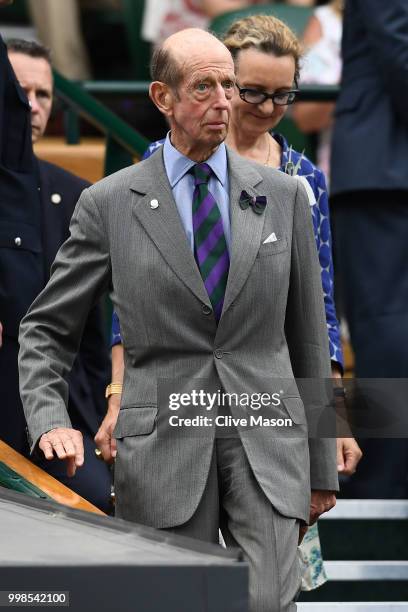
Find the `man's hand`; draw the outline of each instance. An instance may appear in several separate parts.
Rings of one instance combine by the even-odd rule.
[[[117,452],[116,449],[116,441],[112,436],[112,434],[116,424],[120,408],[120,395],[114,395],[110,396],[107,413],[101,424],[99,429],[94,439],[97,446],[101,452],[104,460],[109,463],[113,462]]]
[[[67,475],[71,477],[75,475],[77,467],[81,467],[84,462],[84,450],[82,434],[80,431],[70,428],[56,428],[42,435],[39,442],[39,448],[43,451],[44,455],[47,460],[52,460],[56,454],[59,459],[67,461]]]
[[[317,520],[319,516],[328,511],[336,505],[336,497],[334,492],[325,490],[311,490],[311,499],[309,521],[309,525],[313,525]]]
[[[347,475],[352,475],[356,470],[358,464],[362,456],[362,451],[354,438],[350,437],[351,438],[337,438],[337,464],[338,472]]]
[[[310,525],[312,525],[316,522],[320,515],[328,511],[336,505],[336,496],[332,491],[320,490],[311,490],[311,499],[309,519],[309,525],[307,525],[302,522],[300,523],[298,544],[300,545]]]

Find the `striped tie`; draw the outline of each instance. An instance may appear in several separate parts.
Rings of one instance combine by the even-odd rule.
[[[208,188],[208,182],[212,172],[210,166],[204,163],[194,165],[191,171],[194,177],[195,186],[192,205],[193,215],[194,247],[194,255],[196,260],[213,308],[217,322],[221,315],[228,275],[229,265],[229,256],[220,212],[217,203]]]

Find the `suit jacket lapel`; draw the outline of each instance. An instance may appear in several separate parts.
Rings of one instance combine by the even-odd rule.
[[[255,214],[251,208],[242,211],[239,205],[240,193],[245,190],[251,195],[262,195],[262,192],[255,189],[263,179],[254,166],[227,147],[230,189],[230,208],[231,234],[232,240],[230,258],[230,267],[222,316],[230,306],[241,290],[253,265],[259,249],[265,218],[265,213],[261,215]]]
[[[165,171],[162,154],[162,148],[159,151],[143,162],[145,171],[133,179],[131,186],[132,191],[145,196],[135,201],[134,213],[161,253],[174,272],[201,302],[211,306],[210,301],[186,237]],[[156,209],[151,209],[150,202],[155,199],[160,204]]]

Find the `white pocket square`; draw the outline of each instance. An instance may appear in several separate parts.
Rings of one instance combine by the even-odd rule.
[[[273,231],[263,242],[263,244],[274,242],[278,240],[279,240],[276,236],[276,235]]]

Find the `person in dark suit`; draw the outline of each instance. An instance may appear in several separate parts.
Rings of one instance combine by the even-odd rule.
[[[335,254],[342,296],[355,356],[355,373],[358,378],[408,378],[408,372],[408,180],[408,115],[407,110],[408,88],[408,5],[406,0],[347,0],[344,17],[342,86],[336,109],[332,156],[332,209],[334,221]],[[347,496],[371,498],[406,498],[408,494],[408,440],[400,438],[391,441],[368,439],[362,442],[364,454],[358,472],[341,489]],[[389,403],[395,402],[388,393]]]
[[[37,182],[33,192],[40,195],[34,227],[27,225],[21,211],[20,216],[10,220],[6,217],[3,224],[4,240],[1,251],[2,286],[7,290],[9,315],[14,317],[11,324],[10,317],[3,317],[3,304],[6,300],[2,300],[3,347],[0,351],[0,378],[6,390],[3,415],[0,424],[0,437],[20,452],[27,455],[29,447],[25,431],[26,427],[18,389],[18,344],[17,339],[19,322],[31,303],[48,281],[51,265],[60,246],[69,237],[69,223],[77,201],[83,189],[89,186],[88,182],[54,165],[34,158],[34,165]],[[80,351],[69,378],[69,413],[78,430],[82,432],[88,463],[84,470],[79,470],[74,478],[68,478],[59,461],[36,460],[39,465],[72,489],[105,511],[109,511],[110,489],[110,474],[108,468],[96,458],[93,438],[106,411],[104,395],[104,390],[109,378],[108,357],[101,306],[97,305],[89,314]],[[19,40],[13,40],[8,43],[9,60],[31,107],[31,120],[32,142],[37,142],[45,132],[52,105],[52,74],[48,50],[36,43]],[[24,283],[24,273],[38,282]]]

